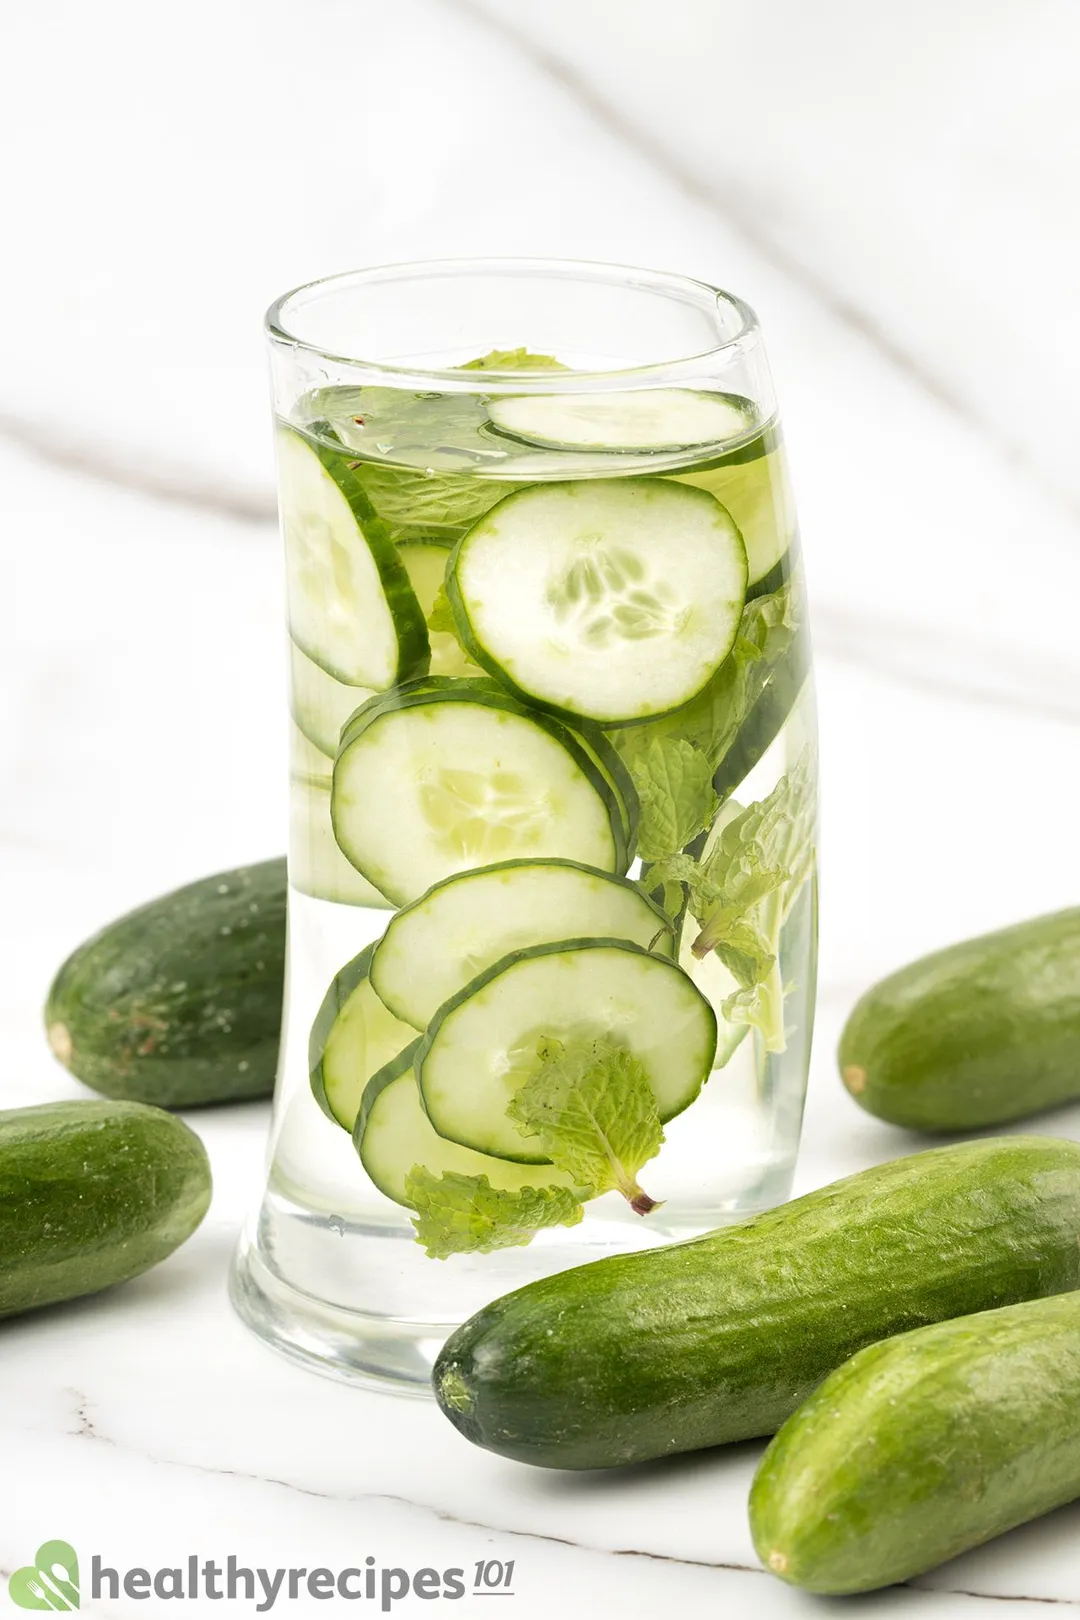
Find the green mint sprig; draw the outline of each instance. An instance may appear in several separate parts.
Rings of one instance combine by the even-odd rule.
[[[414,1224],[418,1240],[432,1258],[444,1259],[458,1253],[485,1252],[529,1244],[537,1231],[547,1227],[577,1225],[583,1217],[582,1201],[575,1189],[562,1187],[530,1188],[514,1191],[492,1187],[487,1175],[471,1176],[448,1171],[437,1176],[425,1167],[415,1166],[406,1176],[406,1195],[415,1213]]]
[[[622,1194],[638,1214],[648,1214],[657,1204],[641,1187],[636,1178],[643,1165],[658,1153],[664,1138],[653,1092],[641,1061],[609,1037],[566,1041],[549,1039],[542,1043],[540,1064],[513,1099],[507,1111],[528,1138],[535,1137],[546,1157],[593,1196],[614,1190]]]
[[[689,911],[700,927],[691,949],[699,959],[714,950],[738,982],[739,989],[726,999],[721,1010],[726,1020],[748,1024],[760,1030],[767,1051],[781,1052],[786,1045],[778,954],[781,927],[813,866],[816,825],[815,770],[809,747],[766,798],[747,807],[726,823],[701,859],[681,852],[656,863],[650,870],[650,881],[666,885],[684,885]]]
[[[712,782],[777,664],[789,648],[797,627],[792,590],[786,584],[776,591],[746,605],[733,649],[704,692],[673,714],[644,724],[618,729],[610,734],[634,781],[641,807],[637,854],[650,863],[680,852],[711,824],[719,802]]]

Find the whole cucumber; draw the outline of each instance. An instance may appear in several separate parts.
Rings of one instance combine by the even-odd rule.
[[[765,1452],[751,1491],[750,1518],[754,1544],[766,1567],[789,1583],[827,1595],[861,1592],[904,1581],[1080,1496],[1080,1295],[1072,1294],[1017,1305],[935,1325],[868,1347],[832,1374],[783,1427]]]
[[[929,1132],[958,1131],[998,1125],[1080,1098],[1080,907],[1041,917],[950,947],[910,964],[870,989],[855,1006],[842,1035],[838,1059],[844,1084],[858,1103],[871,1114],[895,1124]]]
[[[129,1102],[71,1101],[0,1112],[0,1318],[88,1294],[134,1277],[165,1259],[198,1228],[212,1197],[210,1168],[201,1141],[182,1121],[159,1109]]]
[[[827,1374],[862,1347],[907,1328],[1080,1287],[1080,1144],[1052,1138],[1014,1137],[934,1149],[859,1173],[774,1210],[687,1243],[602,1260],[530,1284],[478,1312],[449,1338],[433,1369],[436,1396],[446,1416],[472,1442],[517,1460],[558,1468],[608,1467],[773,1433]]]
[[[286,919],[286,869],[283,857],[256,865],[218,873],[165,895],[119,918],[78,948],[61,967],[48,993],[46,1029],[54,1055],[83,1082],[104,1095],[181,1108],[267,1096],[274,1086],[282,1013]]]

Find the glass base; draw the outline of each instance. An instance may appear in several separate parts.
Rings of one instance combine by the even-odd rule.
[[[279,1277],[266,1265],[256,1245],[245,1236],[237,1250],[230,1277],[230,1300],[243,1322],[269,1347],[307,1369],[341,1381],[421,1398],[431,1394],[431,1372],[438,1353],[454,1323],[408,1323],[341,1308],[302,1292]]]
[[[615,1194],[590,1207],[598,1211],[569,1232],[559,1228],[540,1233],[529,1248],[460,1256],[434,1263],[423,1255],[404,1211],[348,1218],[299,1203],[294,1195],[270,1184],[255,1226],[241,1239],[230,1275],[230,1299],[243,1322],[272,1349],[312,1371],[361,1386],[420,1397],[431,1395],[431,1371],[444,1341],[459,1324],[494,1299],[529,1282],[598,1259],[690,1239],[783,1202],[789,1194],[793,1165],[790,1157],[770,1167],[723,1205],[695,1208],[672,1201],[646,1224]]]

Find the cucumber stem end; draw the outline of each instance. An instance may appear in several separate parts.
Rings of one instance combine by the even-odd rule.
[[[73,1055],[73,1043],[70,1031],[67,1025],[60,1021],[49,1024],[47,1032],[48,1042],[53,1053],[65,1067],[70,1068]]]

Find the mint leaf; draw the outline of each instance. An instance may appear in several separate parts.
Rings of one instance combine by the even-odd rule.
[[[787,583],[777,591],[745,605],[733,650],[702,694],[678,710],[657,720],[608,733],[632,776],[642,806],[637,854],[647,861],[656,861],[682,850],[710,825],[719,803],[713,784],[716,773],[793,639],[796,627],[792,592]]]
[[[733,650],[703,692],[679,709],[659,719],[608,733],[628,768],[642,802],[642,830],[638,853],[646,860],[660,859],[685,847],[711,820],[717,801],[711,783],[775,669],[788,650],[797,629],[794,595],[790,584],[745,605]]]
[[[431,674],[473,678],[482,676],[483,672],[471,659],[458,634],[445,587],[439,586],[426,621],[431,643]]]
[[[456,1253],[485,1252],[528,1244],[539,1229],[558,1225],[573,1226],[580,1222],[584,1213],[578,1193],[569,1187],[524,1188],[517,1192],[492,1187],[488,1177],[445,1172],[437,1176],[419,1164],[408,1173],[405,1185],[406,1195],[416,1214],[413,1222],[418,1240],[432,1258],[444,1259]]]
[[[510,350],[492,350],[485,355],[466,363],[459,370],[505,370],[518,372],[568,369],[564,364],[552,356],[531,353],[525,346]]]
[[[798,628],[794,594],[788,582],[780,590],[746,604],[732,653],[697,701],[698,744],[712,761],[714,774],[733,744],[742,725],[760,697],[774,669],[787,652]]]
[[[429,473],[404,467],[382,465],[364,460],[357,463],[354,469],[378,514],[387,525],[395,542],[442,536],[453,540],[508,493],[523,486],[519,482],[487,480],[466,474]]]
[[[722,1006],[724,1018],[759,1028],[767,1051],[784,1051],[786,1042],[783,1018],[783,987],[779,977],[778,951],[781,926],[813,865],[816,814],[814,759],[809,747],[766,798],[749,806],[725,824],[701,860],[679,853],[650,867],[649,882],[685,884],[689,909],[701,928],[691,947],[700,959],[713,949],[741,986]]]
[[[434,633],[446,633],[456,636],[456,626],[447,593],[444,585],[440,585],[427,618],[427,628]]]
[[[644,732],[623,748],[622,754],[638,794],[640,809],[637,854],[648,862],[681,850],[710,825],[719,803],[712,786],[713,769],[708,757],[690,740],[660,733],[650,735]]]
[[[512,1100],[507,1112],[528,1137],[537,1137],[542,1153],[594,1196],[614,1189],[622,1193],[638,1214],[646,1214],[657,1205],[636,1182],[639,1169],[660,1150],[664,1136],[646,1069],[634,1055],[605,1036],[595,1040],[546,1041],[540,1066]]]

